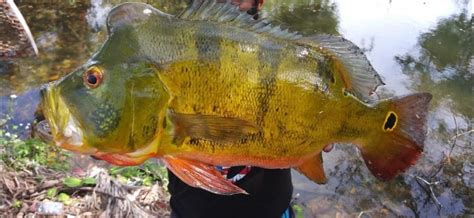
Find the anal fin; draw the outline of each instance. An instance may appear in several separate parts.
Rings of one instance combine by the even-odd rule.
[[[322,153],[318,153],[314,158],[311,158],[302,164],[295,168],[297,171],[304,175],[309,179],[319,184],[325,184],[327,181],[327,179],[324,172],[323,164]]]
[[[246,191],[238,187],[226,179],[218,172],[214,166],[197,161],[177,158],[176,157],[167,155],[163,157],[163,159],[169,169],[179,178],[184,182],[190,186],[203,189],[216,194],[226,195],[241,194],[248,194]]]

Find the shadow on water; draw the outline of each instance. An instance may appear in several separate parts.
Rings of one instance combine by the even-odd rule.
[[[453,216],[474,214],[472,198],[474,194],[474,158],[472,146],[473,92],[473,78],[474,72],[472,20],[469,1],[446,1],[447,8],[454,8],[448,15],[438,16],[434,0],[420,1],[391,1],[384,4],[370,0],[357,2],[358,7],[371,9],[353,14],[357,8],[348,13],[347,5],[356,3],[343,0],[267,0],[262,13],[274,22],[306,34],[342,32],[357,44],[367,48],[369,58],[388,83],[387,87],[381,90],[384,97],[400,93],[429,92],[434,95],[428,120],[429,130],[424,154],[415,166],[392,181],[384,182],[376,180],[367,169],[355,147],[347,145],[337,145],[332,152],[324,154],[324,165],[328,180],[327,185],[317,185],[295,172],[294,177],[295,192],[300,196],[295,200],[304,206],[306,216],[335,216],[339,215],[362,216]],[[111,6],[122,1],[93,1],[85,3],[60,1],[53,4],[19,1],[18,6],[25,16],[36,39],[40,52],[39,57],[18,59],[0,62],[0,129],[15,131],[25,138],[28,134],[38,102],[38,88],[43,84],[59,78],[79,66],[91,56],[105,38],[102,27],[107,13]],[[167,12],[176,13],[186,6],[186,1],[160,1],[145,1]],[[431,20],[416,23],[409,19],[410,13],[418,13],[410,7],[426,7],[426,14],[435,14]],[[394,34],[391,30],[409,26],[406,34]],[[364,18],[364,22],[353,21],[354,16]],[[19,129],[10,129],[11,124],[17,124]],[[368,47],[364,42],[371,42]]]

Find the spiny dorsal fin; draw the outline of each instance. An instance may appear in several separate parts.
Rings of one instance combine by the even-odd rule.
[[[216,0],[194,0],[192,4],[179,15],[176,17],[184,20],[197,21],[210,21],[220,23],[225,23],[234,26],[249,30],[250,31],[283,39],[290,39],[292,40],[301,38],[301,35],[295,32],[291,32],[287,29],[283,29],[279,26],[274,26],[264,19],[255,19],[244,11],[240,11],[238,7],[232,4],[230,0],[223,2]]]
[[[110,34],[119,29],[125,26],[138,24],[148,19],[153,15],[158,15],[167,17],[171,18],[172,16],[164,13],[158,10],[147,4],[141,3],[123,3],[113,8],[108,15],[107,20],[107,29],[109,34]]]
[[[380,77],[368,60],[362,50],[353,43],[339,36],[327,35],[317,35],[309,37],[305,37],[298,40],[299,43],[306,44],[328,51],[337,58],[337,60],[341,61],[344,68],[343,77],[347,76],[349,78],[343,78],[345,85],[346,91],[353,95],[364,102],[368,102],[371,100],[371,96],[379,86],[384,84]]]

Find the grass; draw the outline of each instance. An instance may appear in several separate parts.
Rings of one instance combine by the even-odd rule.
[[[0,130],[0,159],[4,164],[6,166],[15,169],[30,168],[39,165],[46,167],[53,170],[62,171],[69,170],[70,166],[67,160],[70,155],[65,151],[55,146],[50,145],[34,138],[20,139],[16,133],[19,129],[17,125],[12,125],[10,126],[3,126]]]
[[[166,167],[160,164],[153,161],[147,161],[140,166],[122,167],[118,167],[116,166],[109,168],[108,172],[112,176],[116,177],[121,181],[125,183],[132,183],[135,185],[151,186],[157,182],[160,182],[162,186],[166,189],[168,182],[167,172]]]
[[[68,159],[72,154],[58,147],[50,145],[40,140],[32,138],[22,139],[16,134],[23,129],[17,125],[8,125],[6,121],[0,124],[0,160],[6,166],[15,170],[19,170],[25,168],[31,168],[39,165],[57,171],[66,171],[71,168]],[[166,168],[160,164],[153,161],[148,161],[140,166],[126,167],[112,167],[108,170],[110,174],[125,183],[129,183],[136,185],[150,186],[159,181],[166,188],[168,181]]]

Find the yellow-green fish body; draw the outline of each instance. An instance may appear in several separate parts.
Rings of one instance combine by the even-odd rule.
[[[189,184],[218,193],[230,194],[244,192],[222,179],[210,165],[252,165],[267,168],[296,168],[315,182],[325,182],[325,177],[322,168],[321,150],[327,145],[335,143],[353,143],[359,147],[369,168],[378,178],[389,179],[408,167],[419,157],[424,141],[424,120],[431,95],[425,93],[384,101],[368,107],[370,96],[382,82],[365,57],[356,46],[340,37],[324,35],[305,37],[272,26],[264,21],[256,20],[227,3],[211,1],[197,1],[177,17],[165,14],[145,4],[131,3],[121,5],[112,10],[108,18],[109,38],[99,52],[81,68],[42,91],[43,105],[57,144],[68,149],[94,155],[115,164],[124,165],[138,164],[150,157],[163,158],[176,175]]]

